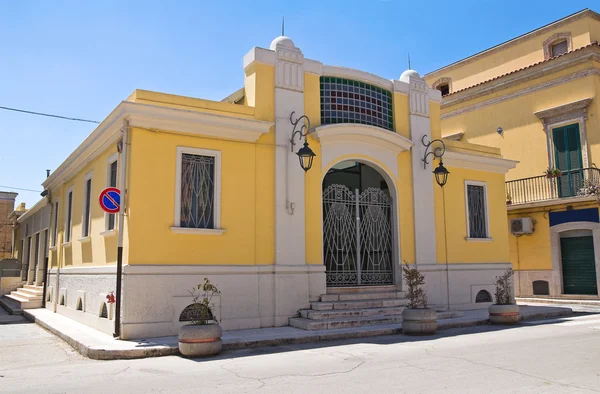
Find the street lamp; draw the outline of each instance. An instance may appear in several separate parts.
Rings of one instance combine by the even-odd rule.
[[[298,155],[301,168],[306,172],[312,167],[313,160],[316,155],[309,146],[307,139],[310,129],[310,120],[305,114],[294,121],[293,117],[295,112],[294,110],[290,115],[290,123],[294,126],[290,140],[291,144],[291,151],[294,152],[295,141],[296,134],[299,134],[300,139],[304,138],[304,144],[302,148],[300,148],[296,154]],[[299,122],[304,119],[307,122]]]
[[[436,181],[440,187],[443,187],[446,183],[450,172],[443,166],[443,163],[441,157],[440,158],[439,164],[432,173],[435,175]]]

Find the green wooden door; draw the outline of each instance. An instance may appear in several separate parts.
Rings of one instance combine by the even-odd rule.
[[[561,238],[561,246],[562,270],[564,294],[594,295],[598,295],[595,262],[593,236],[583,236],[577,237]]]
[[[553,135],[555,155],[555,166],[564,173],[557,180],[558,193],[559,197],[568,197],[575,196],[583,185],[583,171],[574,171],[582,168],[582,158],[579,128],[579,124],[575,124],[553,129]]]

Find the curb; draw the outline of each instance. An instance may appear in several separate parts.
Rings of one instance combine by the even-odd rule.
[[[102,360],[133,359],[174,355],[179,355],[179,347],[167,346],[159,346],[143,349],[109,349],[90,347],[54,328],[42,320],[38,319],[25,309],[22,314],[29,320],[37,324],[46,330],[62,339],[82,355],[91,359]],[[290,337],[244,341],[233,341],[228,343],[224,340],[222,350],[234,350],[272,346],[314,343],[333,340],[361,338],[401,334],[403,330],[399,327],[376,328],[374,325],[371,331],[356,331],[323,333],[299,337]],[[488,317],[454,322],[444,322],[445,318],[438,321],[438,331],[456,328],[462,328],[490,324]],[[570,316],[574,313],[565,307],[564,310],[545,312],[535,312],[525,315],[521,315],[521,321]]]

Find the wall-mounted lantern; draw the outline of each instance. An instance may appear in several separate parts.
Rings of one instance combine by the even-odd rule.
[[[293,119],[295,111],[290,114],[290,123],[294,126],[290,142],[291,142],[291,151],[294,152],[295,141],[296,134],[300,134],[299,139],[304,138],[304,144],[302,148],[300,148],[296,154],[298,155],[301,168],[306,172],[312,167],[313,160],[316,155],[309,146],[307,139],[307,135],[309,134],[310,126],[310,119],[305,115],[302,116],[295,120]],[[304,119],[305,121],[300,121]]]
[[[445,152],[446,148],[444,142],[440,139],[433,140],[427,143],[425,142],[427,135],[422,136],[422,143],[426,148],[424,156],[422,160],[424,163],[424,169],[426,169],[428,163],[429,165],[428,157],[433,154],[434,158],[440,158],[439,164],[433,172],[435,176],[437,184],[442,188],[447,182],[448,176],[450,172],[443,166],[442,158]],[[429,151],[434,143],[438,143],[442,146],[436,146],[433,150]]]

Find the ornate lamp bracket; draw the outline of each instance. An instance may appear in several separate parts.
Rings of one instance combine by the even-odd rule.
[[[433,155],[433,159],[437,158],[441,159],[445,152],[446,148],[444,142],[440,139],[436,139],[429,142],[425,142],[427,135],[423,135],[422,139],[422,143],[426,148],[423,159],[422,160],[424,164],[424,169],[427,169],[427,164],[429,164],[428,160],[430,155]],[[435,143],[438,143],[442,145],[434,148],[431,146]],[[430,152],[430,148],[432,149]]]
[[[290,138],[291,146],[291,151],[294,152],[295,140],[297,134],[299,134],[300,141],[303,137],[306,141],[306,137],[310,131],[310,120],[305,114],[295,120],[294,119],[295,110],[290,114],[290,122],[294,127],[292,133],[291,140]]]

